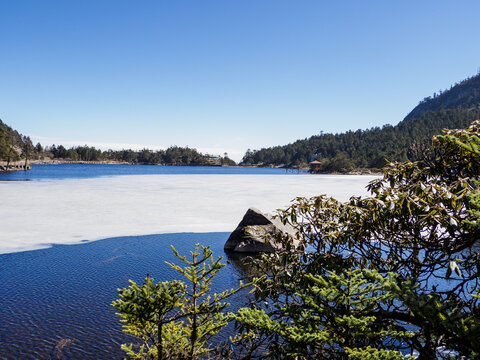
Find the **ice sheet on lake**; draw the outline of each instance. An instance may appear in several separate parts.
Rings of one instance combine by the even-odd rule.
[[[322,194],[333,196],[340,200],[346,200],[352,195],[367,195],[365,187],[374,176],[330,175],[174,175],[137,175],[106,178],[19,182],[0,182],[0,253],[39,248],[55,244],[67,244],[119,236],[182,232],[221,232],[233,230],[249,207],[256,207],[265,212],[272,212],[276,209],[288,206],[291,200],[298,196],[312,196]]]

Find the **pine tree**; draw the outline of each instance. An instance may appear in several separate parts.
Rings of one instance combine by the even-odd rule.
[[[167,263],[188,281],[168,281],[155,284],[148,275],[143,286],[139,286],[131,280],[129,288],[118,290],[120,299],[113,302],[112,306],[119,311],[125,331],[137,337],[142,341],[142,345],[136,350],[133,345],[122,345],[130,359],[186,359],[190,360],[207,358],[217,350],[211,343],[211,338],[224,328],[228,323],[227,316],[223,311],[230,305],[224,300],[238,291],[243,285],[236,289],[227,290],[220,293],[211,293],[212,281],[224,265],[221,262],[221,257],[214,260],[210,248],[197,244],[194,251],[190,253],[191,260],[181,255],[172,247],[175,256],[184,263],[183,267],[171,263]]]

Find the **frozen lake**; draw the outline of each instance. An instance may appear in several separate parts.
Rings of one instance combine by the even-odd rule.
[[[365,187],[375,177],[359,175],[301,175],[278,172],[274,175],[262,173],[256,174],[249,173],[231,174],[227,170],[225,174],[171,174],[127,175],[100,177],[53,179],[38,181],[0,181],[0,253],[4,253],[48,247],[52,244],[69,244],[112,237],[123,236],[187,232],[228,232],[233,230],[249,207],[255,207],[265,212],[272,212],[279,208],[284,208],[297,196],[310,196],[326,194],[343,201],[354,195],[367,195]]]

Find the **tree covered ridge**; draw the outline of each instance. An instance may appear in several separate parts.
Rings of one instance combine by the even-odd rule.
[[[23,141],[23,136],[15,130],[10,127],[4,123],[3,123],[1,119],[0,120],[0,147],[5,146],[8,142],[8,145],[13,145],[19,148],[21,148]]]
[[[4,161],[8,164],[11,162],[20,160],[22,157],[26,160],[31,157],[35,150],[30,137],[22,135],[15,130],[8,126],[0,120],[0,161]]]
[[[422,114],[429,111],[439,111],[443,109],[449,109],[461,107],[464,108],[476,107],[480,102],[480,73],[478,75],[468,78],[452,86],[447,90],[436,92],[431,96],[425,98],[406,116],[404,120],[409,120],[417,118]]]
[[[339,134],[321,134],[286,145],[251,151],[247,151],[242,160],[242,164],[254,164],[268,166],[304,166],[311,161],[316,160],[320,161],[324,172],[347,172],[357,168],[378,169],[386,165],[388,161],[405,161],[413,158],[409,151],[411,146],[416,142],[428,142],[431,137],[445,128],[465,128],[474,120],[480,118],[480,75],[465,80],[442,93],[426,98],[401,122],[395,126],[386,125],[365,130],[350,131]]]
[[[233,166],[237,164],[229,158],[226,152],[223,156],[218,156],[202,153],[193,148],[175,146],[171,146],[165,150],[156,150],[144,149],[135,151],[130,149],[125,150],[109,150],[105,151],[87,146],[82,146],[72,147],[68,149],[61,145],[57,146],[53,145],[43,150],[43,154],[52,158],[73,161],[109,161],[133,164],[154,165],[220,165]]]

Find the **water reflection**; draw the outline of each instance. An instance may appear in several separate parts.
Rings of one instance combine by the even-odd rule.
[[[254,277],[258,277],[263,275],[260,271],[257,266],[254,265],[254,261],[260,259],[261,255],[257,254],[253,254],[247,253],[248,254],[234,252],[230,251],[225,251],[227,263],[233,265],[238,272],[239,275],[246,281],[251,281]]]

